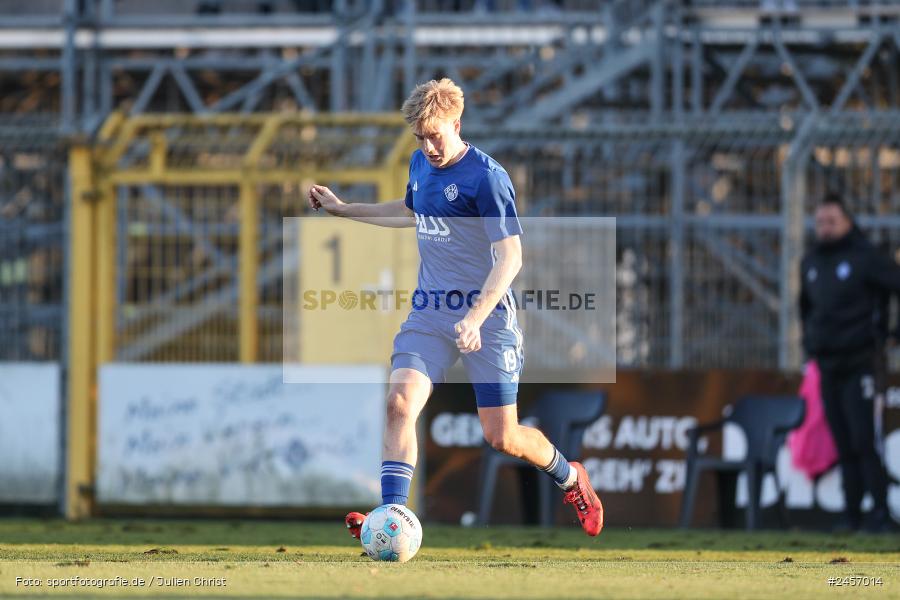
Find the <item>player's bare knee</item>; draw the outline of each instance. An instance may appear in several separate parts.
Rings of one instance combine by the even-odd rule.
[[[502,453],[514,456],[518,456],[518,446],[514,430],[508,429],[499,429],[497,430],[485,431],[485,438],[492,448]]]
[[[399,424],[403,424],[415,419],[413,408],[413,403],[408,393],[401,389],[392,389],[388,394],[386,406],[388,422]]]

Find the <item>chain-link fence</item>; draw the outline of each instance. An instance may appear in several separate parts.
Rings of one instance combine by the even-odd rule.
[[[328,185],[348,202],[374,202],[400,193],[405,184],[406,164],[411,137],[397,137],[406,127],[399,115],[369,119],[350,116],[230,115],[208,120],[187,116],[141,117],[110,128],[96,149],[98,202],[111,212],[113,233],[98,240],[100,269],[98,277],[113,276],[113,298],[107,298],[114,321],[103,347],[110,347],[112,360],[161,362],[280,361],[282,357],[283,242],[282,219],[308,213],[306,191],[312,182]],[[108,318],[101,307],[101,320]]]
[[[0,361],[38,361],[61,360],[64,356],[65,329],[66,215],[66,151],[52,128],[43,128],[39,125],[0,124],[0,330],[3,340],[0,350]]]
[[[798,133],[780,123],[749,122],[726,131],[701,127],[532,133],[493,131],[473,132],[473,142],[493,153],[512,175],[522,216],[608,216],[617,218],[615,286],[617,298],[617,360],[620,367],[762,368],[779,366],[784,323],[784,160]],[[240,186],[236,184],[149,181],[116,186],[115,250],[116,359],[148,361],[233,361],[239,359],[239,298]],[[65,216],[66,153],[54,132],[4,126],[0,158],[0,245],[0,328],[4,333],[4,360],[57,360],[64,353],[66,239]],[[828,120],[810,134],[805,172],[805,233],[809,236],[814,205],[829,189],[840,192],[874,242],[896,257],[900,241],[900,152],[896,147],[900,118],[889,114],[876,122]],[[305,214],[305,179],[257,184],[257,360],[278,362],[282,348],[281,218]],[[221,129],[173,127],[166,130],[167,164],[181,173],[216,165],[240,170],[240,156],[254,140],[247,130],[234,125]],[[304,159],[312,129],[295,128],[278,137],[260,161],[274,169],[313,158],[326,164],[345,154],[347,129],[339,127],[333,137],[319,129],[320,154]],[[388,137],[370,133],[361,136],[371,144],[353,151],[359,164],[375,164],[389,152]],[[152,169],[151,143],[141,140],[123,149],[121,166]],[[372,202],[379,198],[374,184],[337,182],[332,185],[346,200]]]
[[[617,218],[617,332],[618,364],[623,367],[774,368],[784,365],[785,330],[792,325],[783,298],[793,305],[783,244],[790,234],[786,202],[793,202],[785,187],[785,160],[793,145],[798,145],[800,120],[747,117],[715,127],[705,123],[688,123],[680,127],[611,127],[569,132],[491,131],[478,136],[477,143],[497,149],[496,156],[510,172],[518,192],[520,210],[527,215],[608,216]],[[840,192],[866,232],[890,254],[900,248],[900,220],[896,217],[900,200],[900,167],[896,145],[900,118],[888,114],[875,123],[856,118],[822,118],[801,143],[809,157],[801,176],[805,187],[801,250],[811,235],[811,216],[817,202],[830,190]],[[798,345],[795,333],[786,343]]]
[[[204,362],[209,361],[236,361],[238,357],[237,299],[238,193],[235,187],[197,186],[144,186],[120,188],[117,200],[117,295],[118,317],[116,347],[119,360]]]

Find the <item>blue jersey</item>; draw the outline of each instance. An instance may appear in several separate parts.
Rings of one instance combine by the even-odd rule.
[[[420,264],[418,276],[418,289],[412,303],[414,309],[422,310],[426,300],[428,309],[462,318],[487,278],[495,259],[490,243],[522,233],[515,205],[515,194],[508,174],[495,160],[470,144],[467,152],[459,161],[446,168],[434,168],[419,149],[411,157],[405,203],[415,214]]]

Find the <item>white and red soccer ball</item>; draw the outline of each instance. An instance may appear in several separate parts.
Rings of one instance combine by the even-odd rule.
[[[397,504],[386,504],[376,508],[369,513],[361,526],[360,540],[367,555],[374,560],[379,561],[405,562],[411,559],[417,552],[421,545],[422,537],[422,529],[417,517],[408,507]]]

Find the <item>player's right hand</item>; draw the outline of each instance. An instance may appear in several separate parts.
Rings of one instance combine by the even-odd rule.
[[[455,343],[462,354],[479,351],[482,346],[480,334],[480,326],[465,317],[454,325],[454,331],[459,335]]]
[[[310,207],[315,210],[319,210],[319,208],[323,208],[330,214],[334,215],[338,214],[345,203],[338,198],[330,189],[325,186],[314,184],[309,188],[308,195],[308,199]]]

